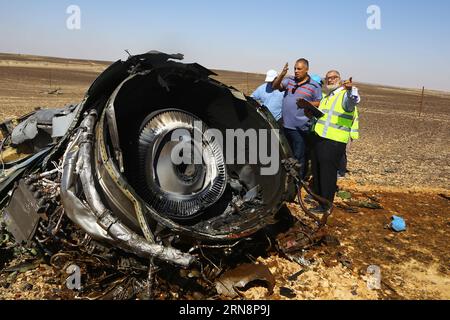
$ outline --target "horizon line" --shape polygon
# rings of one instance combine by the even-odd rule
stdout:
[[[51,56],[25,53],[7,52],[1,51],[0,55],[8,55],[27,56],[31,57],[52,59],[69,60],[73,60],[81,62],[93,62],[107,65],[108,66],[119,60],[124,61],[123,59],[118,59],[113,61],[96,59],[91,59],[81,58],[62,56]],[[365,85],[396,89],[403,89],[417,91],[421,91],[423,87],[426,91],[430,91],[436,93],[450,94],[450,89],[449,91],[442,89],[435,89],[431,88],[427,89],[425,86],[419,87],[411,87],[395,85],[391,85],[371,82],[357,81],[356,83]],[[241,70],[225,69],[210,67],[205,67],[213,71],[220,71],[240,73],[246,74],[261,75],[265,75],[265,73],[250,72]]]

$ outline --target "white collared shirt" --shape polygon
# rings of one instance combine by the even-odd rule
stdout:
[[[343,106],[345,111],[349,112],[353,112],[356,106],[360,103],[361,99],[359,92],[357,87],[353,86],[352,90],[348,91],[346,95],[344,97]],[[344,90],[346,90],[342,86],[340,87],[329,94],[328,97],[331,97],[335,95]]]

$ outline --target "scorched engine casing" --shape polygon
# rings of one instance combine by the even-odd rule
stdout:
[[[257,163],[242,163],[226,159],[226,146],[210,136],[211,129],[221,133],[225,138],[227,130],[266,130],[279,129],[276,122],[267,109],[238,91],[211,78],[214,73],[197,64],[184,64],[174,60],[182,60],[182,55],[169,55],[158,52],[149,52],[113,64],[98,77],[88,91],[83,101],[63,114],[71,115],[64,134],[42,147],[42,141],[31,157],[18,164],[12,164],[8,175],[0,181],[0,191],[3,196],[12,188],[15,181],[29,186],[43,173],[51,170],[51,163],[62,162],[58,198],[66,214],[73,222],[94,239],[107,243],[142,257],[153,257],[182,266],[190,265],[195,259],[185,250],[199,243],[231,243],[250,236],[266,226],[276,222],[275,216],[284,201],[292,201],[295,191],[294,181],[283,167],[284,161],[292,157],[284,138],[278,133],[274,142],[269,139],[269,152],[278,152],[279,169],[275,174],[263,175],[260,170],[266,165],[258,159]],[[180,140],[202,153],[204,162],[193,164],[172,164],[170,156],[177,144],[170,138],[177,131],[202,136],[201,144],[180,136]],[[12,133],[17,141],[38,139],[36,134],[28,134],[35,124],[39,127],[39,117],[36,112],[33,121],[26,119],[21,132]],[[19,229],[17,211],[6,210],[13,229]],[[247,142],[234,150],[235,158],[241,152],[249,159],[250,149]]]

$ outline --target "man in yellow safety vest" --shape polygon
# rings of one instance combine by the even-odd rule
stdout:
[[[346,147],[351,138],[355,138],[359,133],[358,123],[355,115],[360,98],[357,87],[353,86],[352,79],[342,82],[340,73],[336,70],[332,70],[327,73],[323,89],[325,94],[320,104],[319,109],[325,114],[316,120],[313,130],[314,134],[312,156],[313,188],[313,192],[333,203],[336,191],[337,173],[341,159],[345,153]],[[329,211],[329,206],[320,206],[313,210],[319,213]]]

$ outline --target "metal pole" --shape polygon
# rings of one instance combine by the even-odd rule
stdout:
[[[422,114],[424,103],[424,97],[425,87],[423,87],[422,90],[421,100],[420,109],[419,118]]]

